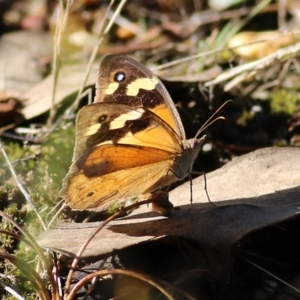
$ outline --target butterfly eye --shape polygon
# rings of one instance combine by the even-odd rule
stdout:
[[[114,77],[114,79],[116,82],[120,82],[124,81],[126,77],[125,74],[126,73],[121,72],[117,72]]]
[[[102,123],[107,119],[107,115],[101,115],[100,117],[99,115],[98,122],[98,123]]]

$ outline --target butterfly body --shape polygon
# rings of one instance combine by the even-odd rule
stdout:
[[[185,177],[190,173],[194,161],[203,144],[203,139],[194,139],[186,140],[184,130],[176,108],[164,86],[152,72],[131,58],[123,55],[108,55],[101,61],[95,102],[82,108],[77,115],[76,128],[76,141],[72,164],[69,172],[64,181],[61,195],[71,208],[79,210],[102,210],[121,199],[147,195]]]

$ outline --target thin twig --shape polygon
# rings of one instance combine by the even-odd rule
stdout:
[[[59,72],[59,67],[60,67],[59,63],[60,53],[60,47],[62,38],[62,34],[66,26],[68,18],[70,6],[71,4],[71,0],[67,0],[65,4],[64,2],[66,1],[61,0],[59,1],[58,18],[58,23],[55,30],[54,40],[53,61],[53,67],[52,71],[54,75],[53,78],[52,102],[48,123],[51,124],[53,120],[55,112],[55,102],[56,90]],[[66,6],[64,9],[64,5]]]
[[[100,224],[92,233],[78,251],[73,261],[69,272],[68,275],[65,286],[65,299],[68,299],[68,294],[69,294],[72,277],[81,256],[84,251],[89,243],[94,238],[96,234],[110,222],[118,217],[122,215],[126,212],[138,207],[144,204],[147,204],[152,203],[152,199],[153,198],[142,201],[140,201],[131,205],[127,206],[121,210],[109,217]]]
[[[25,300],[25,298],[24,298],[20,295],[17,293],[17,291],[0,281],[0,285],[4,291],[5,290],[8,294],[9,293],[18,300]]]
[[[151,278],[148,276],[136,272],[120,269],[114,269],[112,270],[103,270],[95,272],[86,276],[78,282],[75,286],[67,299],[75,299],[76,295],[76,294],[79,290],[81,288],[86,284],[92,279],[95,277],[111,275],[112,274],[124,275],[139,279],[151,285],[157,289],[166,297],[170,300],[174,300],[174,297],[168,292],[160,285]]]
[[[104,38],[108,33],[115,21],[115,20],[120,13],[127,0],[122,0],[119,4],[116,10],[112,16],[109,22],[103,32],[104,24],[105,20],[107,20],[110,10],[114,2],[114,0],[112,0],[109,5],[109,6],[106,11],[106,13],[103,19],[103,22],[100,27],[99,38],[97,43],[94,48],[89,60],[85,75],[81,86],[78,92],[76,99],[73,104],[71,108],[67,112],[67,114],[74,109],[76,109],[78,105],[80,98],[86,84],[87,79],[90,73],[92,66],[93,63],[96,57],[100,46],[104,40]]]
[[[276,276],[270,272],[263,268],[251,261],[242,256],[241,256],[243,259],[257,268],[261,270],[272,277],[285,285],[291,289],[296,292],[300,295],[300,290],[293,286],[287,282]]]
[[[287,47],[282,48],[271,54],[265,57],[237,67],[231,69],[221,74],[214,79],[205,83],[204,86],[210,86],[215,85],[228,80],[238,75],[241,76],[243,75],[243,78],[247,77],[246,74],[242,74],[245,72],[249,72],[251,71],[253,72],[264,69],[269,66],[277,60],[281,60],[280,61],[289,59],[291,55],[295,55],[299,54],[300,50],[300,42],[295,44]],[[226,86],[225,90],[229,90],[233,84]],[[251,73],[252,75],[255,73]]]

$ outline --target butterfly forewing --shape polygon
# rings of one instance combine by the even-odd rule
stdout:
[[[182,152],[180,139],[177,135],[169,126],[154,114],[142,108],[134,108],[130,106],[122,104],[100,103],[95,103],[84,107],[78,113],[76,124],[76,143],[73,160],[77,159],[84,153],[91,150],[91,148],[107,144],[123,144],[147,147],[152,147],[172,153]]]
[[[124,55],[108,55],[103,58],[100,64],[99,75],[97,86],[97,92],[95,102],[117,102],[144,108],[153,112],[173,128],[173,129],[181,139],[185,139],[185,133],[179,115],[169,94],[159,79],[148,69],[129,57]]]

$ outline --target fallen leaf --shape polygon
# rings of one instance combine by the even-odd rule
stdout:
[[[52,106],[52,95],[54,80],[54,75],[52,74],[46,78],[22,95],[23,103],[24,109],[23,107],[22,113],[25,119],[30,119],[48,111],[49,111]],[[79,89],[80,88],[84,78],[87,64],[82,63],[80,64],[68,65],[64,65],[61,69],[59,74],[59,78],[57,84],[54,105],[58,105],[65,99],[70,96],[73,96],[72,100],[74,100]],[[98,62],[93,65],[91,73],[87,81],[86,86],[94,85],[96,81],[97,75],[97,71],[99,63]]]
[[[18,92],[21,94],[42,80],[42,75],[34,62],[34,61],[40,57],[50,55],[52,51],[51,38],[49,34],[27,31],[19,31],[17,32],[9,33],[2,36],[0,42],[0,73],[4,74],[5,86],[4,85],[5,91],[13,90]]]
[[[188,182],[170,192],[170,201],[179,209],[174,211],[170,217],[159,216],[144,205],[128,216],[110,223],[96,235],[83,254],[83,257],[105,254],[138,243],[167,236],[181,236],[192,239],[201,244],[212,246],[228,246],[236,243],[247,234],[253,231],[293,217],[299,213],[300,201],[300,148],[286,148],[271,148],[261,149],[233,160],[223,167],[207,175],[207,184],[210,197],[216,206],[212,207],[207,201],[204,186],[203,176],[193,180],[193,198],[194,202],[192,211],[189,201],[190,197],[190,186]],[[61,224],[41,234],[38,239],[40,246],[70,255],[75,255],[84,242],[101,222],[83,223]]]

